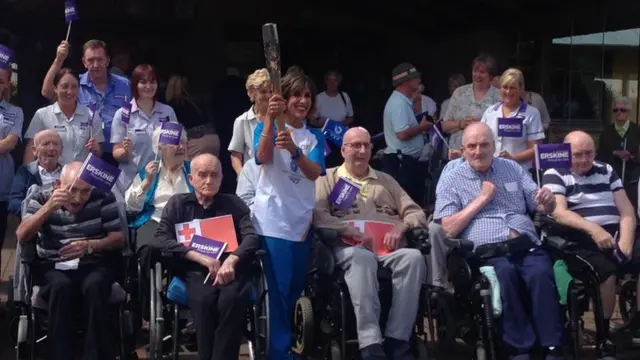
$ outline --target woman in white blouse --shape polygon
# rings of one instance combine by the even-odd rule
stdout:
[[[148,230],[152,237],[160,220],[164,206],[172,195],[183,193],[192,192],[193,188],[188,179],[190,168],[189,163],[186,159],[186,149],[187,139],[186,132],[182,132],[180,145],[159,144],[161,128],[157,126],[152,135],[152,143],[153,149],[158,149],[160,161],[152,160],[142,167],[125,193],[125,201],[127,212],[137,214],[130,226],[138,229],[139,236],[143,227]]]
[[[541,143],[545,136],[541,119],[540,112],[521,98],[525,86],[523,73],[519,70],[511,68],[505,71],[502,75],[500,81],[500,95],[503,101],[489,107],[482,117],[481,121],[489,126],[493,132],[496,144],[495,149],[495,155],[516,161],[526,169],[530,169],[534,153],[534,144]]]
[[[481,54],[472,61],[472,83],[457,88],[452,95],[446,113],[442,115],[444,133],[450,134],[449,139],[449,149],[457,149],[461,148],[462,133],[465,128],[474,121],[479,121],[487,108],[500,100],[499,90],[491,85],[491,75],[496,71],[497,65],[495,60],[492,56],[485,54]],[[460,152],[453,150],[454,154],[449,157],[456,157],[460,156]]]
[[[232,138],[227,149],[231,152],[231,164],[238,176],[240,176],[244,163],[248,160],[254,157],[254,149],[253,138],[255,129],[258,124],[263,121],[266,115],[269,100],[272,95],[272,86],[267,69],[262,68],[256,71],[248,77],[246,84],[247,93],[253,105],[250,109],[235,119]]]

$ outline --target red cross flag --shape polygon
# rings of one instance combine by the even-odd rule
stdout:
[[[218,217],[205,219],[196,219],[189,222],[181,223],[175,225],[176,239],[185,246],[189,246],[194,235],[202,236],[216,241],[223,242],[227,244],[225,252],[232,252],[236,250],[238,242],[232,215],[226,215]]]

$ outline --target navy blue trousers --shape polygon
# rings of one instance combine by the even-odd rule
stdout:
[[[563,345],[563,318],[561,313],[551,260],[543,250],[535,250],[520,258],[513,258],[501,257],[488,260],[488,264],[494,267],[500,285],[502,306],[503,306],[501,329],[503,342],[518,353],[529,353],[535,345],[537,340],[542,348],[559,347]]]

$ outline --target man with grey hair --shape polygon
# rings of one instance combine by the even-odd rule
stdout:
[[[197,156],[191,160],[189,178],[194,190],[190,193],[173,195],[169,200],[164,209],[161,220],[151,246],[167,260],[171,260],[173,270],[186,284],[186,292],[190,310],[195,320],[199,360],[238,359],[245,322],[245,313],[250,301],[252,261],[261,244],[251,221],[250,210],[236,195],[219,193],[222,176],[220,161],[213,155],[206,153]],[[175,228],[176,224],[229,215],[232,217],[238,244],[235,250],[223,254],[220,261],[202,254],[184,245],[178,241]]]
[[[47,187],[53,184],[59,178],[62,167],[59,161],[62,151],[62,139],[56,130],[49,129],[38,132],[35,136],[32,149],[26,149],[26,151],[32,150],[37,160],[21,165],[17,170],[11,186],[10,198],[8,205],[9,212],[19,217],[21,216],[22,202],[25,198],[29,188],[33,185],[37,185],[41,187]]]
[[[313,224],[315,228],[337,230],[342,238],[352,239],[358,246],[341,241],[331,244],[338,265],[344,270],[344,278],[349,290],[356,317],[359,344],[363,360],[394,359],[406,360],[413,359],[409,346],[409,342],[417,313],[420,289],[426,278],[426,264],[420,251],[403,247],[402,240],[407,231],[413,228],[426,228],[426,218],[422,210],[390,175],[372,169],[369,165],[372,145],[369,133],[363,127],[348,129],[344,136],[342,151],[344,162],[341,166],[326,170],[327,174],[316,181],[316,204],[313,217]],[[377,272],[379,263],[391,270],[394,285],[392,303],[386,328],[383,349],[383,335],[379,327],[380,303],[378,296]],[[393,224],[392,230],[385,234],[383,242],[388,253],[380,255],[373,252],[373,239],[354,226],[348,224],[348,220],[373,220]],[[329,195],[340,179],[344,179],[358,186],[359,190],[352,204],[345,206],[338,205],[331,201]]]
[[[96,190],[78,176],[83,164],[79,162],[73,162],[64,166],[54,188],[44,189],[30,198],[16,232],[18,243],[25,244],[35,241],[38,257],[48,261],[32,268],[36,277],[48,286],[48,349],[49,359],[65,360],[74,358],[75,321],[79,309],[83,309],[83,319],[87,320],[84,357],[88,359],[110,359],[111,347],[108,313],[108,302],[117,269],[120,250],[124,245],[123,224],[120,219],[114,194]],[[78,304],[78,294],[82,294],[82,300]]]
[[[620,178],[624,187],[628,194],[633,205],[637,206],[637,182],[639,174],[638,160],[640,157],[640,127],[635,123],[631,121],[631,113],[633,108],[631,99],[624,96],[616,96],[612,102],[611,112],[612,124],[605,127],[599,137],[598,152],[597,159],[610,165]]]
[[[511,359],[527,360],[537,342],[547,351],[547,360],[564,359],[562,352],[563,340],[563,322],[558,301],[551,259],[540,247],[540,240],[528,212],[537,211],[550,214],[556,207],[554,195],[547,189],[539,189],[525,170],[515,162],[494,156],[495,142],[491,129],[484,123],[473,123],[465,129],[462,139],[464,157],[466,161],[441,178],[441,186],[436,195],[435,221],[441,222],[445,234],[450,237],[457,237],[473,242],[475,255],[485,264],[494,268],[500,287],[500,296],[502,301],[501,336],[511,353]],[[523,287],[533,301],[529,310],[525,308],[522,291]]]

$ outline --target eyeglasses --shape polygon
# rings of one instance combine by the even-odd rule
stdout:
[[[620,108],[616,108],[611,111],[614,113],[619,113],[617,112],[626,113],[628,112],[628,109]]]
[[[364,147],[365,150],[367,150],[373,145],[370,143],[345,143],[345,145],[354,150],[359,150]]]

